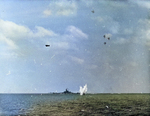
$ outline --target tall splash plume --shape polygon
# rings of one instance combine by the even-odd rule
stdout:
[[[85,95],[85,94],[87,91],[87,84],[82,88],[80,85],[80,89],[79,92],[80,90],[80,95]]]

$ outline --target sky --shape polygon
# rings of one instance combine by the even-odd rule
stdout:
[[[150,2],[147,0],[101,0],[56,0],[29,0],[23,1],[19,0],[3,1],[0,1],[0,93],[38,93],[61,92],[67,88],[73,92],[79,92],[79,87],[87,84],[87,93],[150,93],[150,74],[149,76],[150,68]],[[103,37],[104,35],[109,36],[110,40]],[[45,45],[50,45],[50,47],[46,47]]]

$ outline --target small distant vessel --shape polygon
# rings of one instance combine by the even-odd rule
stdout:
[[[72,92],[67,89],[62,93],[67,94],[71,94]]]
[[[80,91],[79,89],[80,95],[85,95],[85,94],[87,91],[87,84],[84,84],[86,85],[82,88],[80,85]]]
[[[70,91],[67,89],[63,92],[59,92],[58,93],[56,92],[51,93],[53,94],[80,94],[78,93],[74,93]]]

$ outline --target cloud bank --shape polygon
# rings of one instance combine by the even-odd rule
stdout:
[[[43,11],[44,16],[48,17],[49,16],[53,15],[54,16],[71,16],[69,15],[73,16],[76,15],[77,11],[77,6],[75,2],[70,3],[72,2],[68,2],[62,1],[64,2],[51,2],[48,7],[48,8]]]

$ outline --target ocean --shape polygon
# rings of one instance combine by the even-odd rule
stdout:
[[[8,116],[12,115],[10,116],[17,115],[24,115],[28,112],[30,112],[30,110],[33,110],[33,107],[39,104],[44,103],[49,103],[60,102],[66,100],[70,100],[75,99],[79,97],[79,94],[0,94],[0,116]]]

